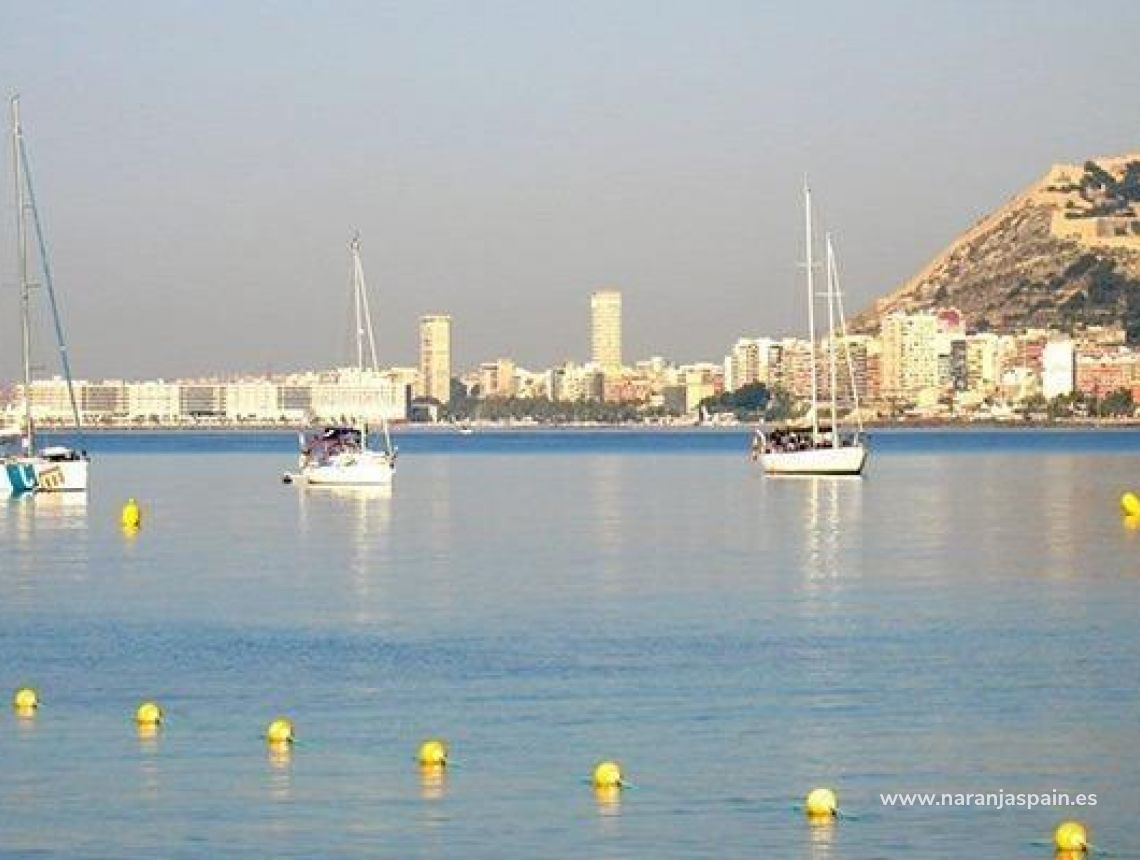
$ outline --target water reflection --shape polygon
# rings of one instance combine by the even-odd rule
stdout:
[[[1080,501],[1074,498],[1074,488],[1078,485],[1074,471],[1076,464],[1072,457],[1053,457],[1044,458],[1041,470],[1041,480],[1037,482],[1041,493],[1037,503],[1037,507],[1044,522],[1041,531],[1046,556],[1044,560],[1050,575],[1066,577],[1073,575],[1077,568],[1076,549],[1076,523],[1071,511],[1080,507]]]
[[[155,724],[136,724],[136,730],[140,755],[139,766],[139,780],[140,794],[147,798],[153,798],[158,795],[160,787],[160,771],[157,756],[159,748],[159,740],[160,727]]]
[[[595,798],[599,813],[603,816],[616,816],[620,814],[622,788],[618,786],[594,786]]]
[[[36,724],[37,707],[13,706],[13,713],[16,719],[18,727],[22,734],[29,735],[35,732]]]
[[[811,860],[826,860],[834,856],[836,837],[836,820],[830,816],[813,816],[808,818],[808,834],[807,857]]]
[[[26,605],[35,593],[38,583],[43,579],[44,563],[43,546],[49,544],[54,561],[61,562],[70,569],[76,580],[84,580],[87,574],[87,493],[40,493],[5,498],[0,503],[0,541],[5,547],[4,564],[0,566],[0,600],[15,606]]]
[[[452,481],[449,461],[445,458],[431,458],[428,464],[428,473],[425,479],[430,490],[428,525],[431,545],[437,554],[450,558],[453,542],[453,528],[451,504]]]
[[[0,520],[0,535],[28,543],[41,530],[52,532],[72,532],[86,528],[88,500],[86,493],[29,493],[18,496],[9,496],[0,501],[4,515]]]
[[[834,479],[811,478],[806,498],[807,502],[805,533],[805,573],[809,582],[830,579],[838,575],[837,563],[840,521],[839,509],[838,486]]]
[[[619,458],[611,456],[599,456],[591,459],[589,471],[592,502],[592,519],[595,525],[594,545],[604,557],[612,557],[620,554],[624,536],[621,505],[622,480],[621,475],[622,462]]]
[[[803,483],[804,495],[803,527],[804,531],[803,554],[804,577],[809,588],[817,587],[837,579],[843,575],[854,575],[858,568],[851,562],[850,537],[861,525],[863,478],[827,477],[813,476],[797,479]]]
[[[422,799],[429,801],[437,801],[444,797],[446,785],[446,767],[439,765],[425,764],[420,766],[420,782]]]
[[[268,762],[270,775],[269,792],[271,799],[278,802],[289,802],[292,798],[292,744],[288,742],[268,742],[267,747]]]
[[[372,575],[374,548],[378,540],[383,540],[389,532],[392,514],[393,487],[389,485],[361,487],[298,487],[298,530],[304,536],[312,530],[317,540],[322,542],[330,538],[348,551],[346,566],[349,576],[349,586],[356,600],[357,621],[371,620],[369,612],[376,583]]]

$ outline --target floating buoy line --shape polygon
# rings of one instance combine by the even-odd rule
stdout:
[[[449,750],[447,742],[440,738],[429,738],[419,745],[415,759],[421,770],[425,800],[438,798],[444,771],[448,764]],[[633,787],[625,780],[620,763],[613,760],[602,760],[594,767],[590,781],[600,805],[609,808],[620,802],[622,789]],[[1055,828],[1051,845],[1058,851],[1057,857],[1074,858],[1084,857],[1092,850],[1087,827],[1081,822],[1066,819]],[[268,723],[263,736],[272,760],[287,766],[290,752],[297,739],[293,723],[288,717],[280,716]],[[841,819],[837,794],[832,788],[818,787],[811,790],[803,800],[802,811],[812,823]],[[153,741],[165,719],[165,712],[157,702],[146,699],[136,709],[133,716],[141,739]],[[38,690],[26,685],[14,691],[11,701],[13,712],[22,719],[34,719],[41,705]]]

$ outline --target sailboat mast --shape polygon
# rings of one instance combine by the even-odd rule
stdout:
[[[25,189],[23,177],[24,166],[22,159],[22,132],[19,113],[19,97],[15,94],[10,100],[12,127],[13,168],[16,199],[16,225],[18,265],[20,282],[25,424],[24,443],[28,452],[34,451],[34,432],[31,403],[31,342],[30,319],[30,285],[28,275],[28,249]]]
[[[353,236],[350,245],[353,264],[353,293],[354,315],[357,355],[357,371],[364,372],[364,337],[362,303],[360,276],[359,241],[359,234]]]
[[[805,205],[805,235],[806,251],[805,262],[807,275],[809,352],[812,434],[812,442],[813,446],[818,442],[819,429],[817,409],[818,395],[816,359],[815,350],[815,331],[814,308],[815,303],[814,282],[814,265],[813,258],[811,194],[805,175],[803,190]]]
[[[830,395],[830,404],[832,427],[832,448],[839,448],[837,401],[837,358],[835,344],[835,287],[833,279],[834,263],[834,255],[830,233],[825,233],[826,257],[826,275],[828,318],[828,360]]]
[[[374,371],[379,370],[374,333],[371,317],[367,285],[359,252],[359,241],[354,250],[354,275],[356,287],[360,297],[360,305],[362,313],[362,329],[367,336],[368,350],[370,361],[368,368]],[[361,347],[361,356],[363,361],[363,347]]]
[[[864,430],[862,422],[858,388],[847,328],[843,300],[843,294],[840,283],[837,263],[832,253],[830,264],[834,292],[839,319],[852,400],[853,411],[859,437],[861,437]]]
[[[360,373],[360,384],[364,385],[364,339],[366,333],[370,363],[368,367],[374,379],[379,370],[375,339],[367,293],[367,287],[360,255],[360,241],[358,234],[353,237],[351,245],[353,264],[353,282],[356,313],[358,366]],[[393,450],[387,421],[381,410],[381,421],[386,453],[391,455]]]

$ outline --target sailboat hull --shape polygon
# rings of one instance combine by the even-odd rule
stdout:
[[[836,448],[826,447],[794,451],[778,451],[766,452],[761,455],[761,463],[764,473],[778,475],[860,475],[866,463],[867,451],[863,444]]]
[[[68,460],[57,460],[40,457],[15,457],[4,462],[3,479],[10,493],[18,494],[28,492],[85,492],[88,487],[88,479],[89,461],[84,459]]]
[[[375,452],[363,452],[358,454],[344,455],[328,463],[303,467],[300,473],[300,479],[311,486],[384,486],[391,485],[394,473],[394,464],[388,455]]]

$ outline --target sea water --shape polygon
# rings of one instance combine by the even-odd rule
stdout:
[[[296,464],[291,434],[95,434],[89,499],[45,496],[0,502],[0,694],[31,683],[44,703],[32,721],[0,711],[0,856],[7,857],[798,857],[1045,857],[1057,822],[1077,817],[1115,857],[1140,855],[1140,623],[1140,533],[1120,518],[1120,493],[1140,489],[1140,433],[1126,431],[878,432],[864,479],[768,479],[748,460],[746,433],[637,432],[405,433],[391,493],[285,487],[279,475]],[[882,793],[1095,793],[1095,807],[884,807]],[[845,816],[829,825],[809,825],[797,807],[813,786],[834,787]],[[413,758],[421,739],[446,737],[454,760],[442,780],[421,774]],[[588,780],[596,762],[613,758],[633,785],[616,798],[597,797]],[[293,718],[299,740],[288,756],[269,752],[261,734],[276,715]],[[139,738],[131,718],[139,701],[155,698],[169,715],[158,737]],[[139,499],[144,525],[135,535],[119,530],[118,511],[129,495]]]

